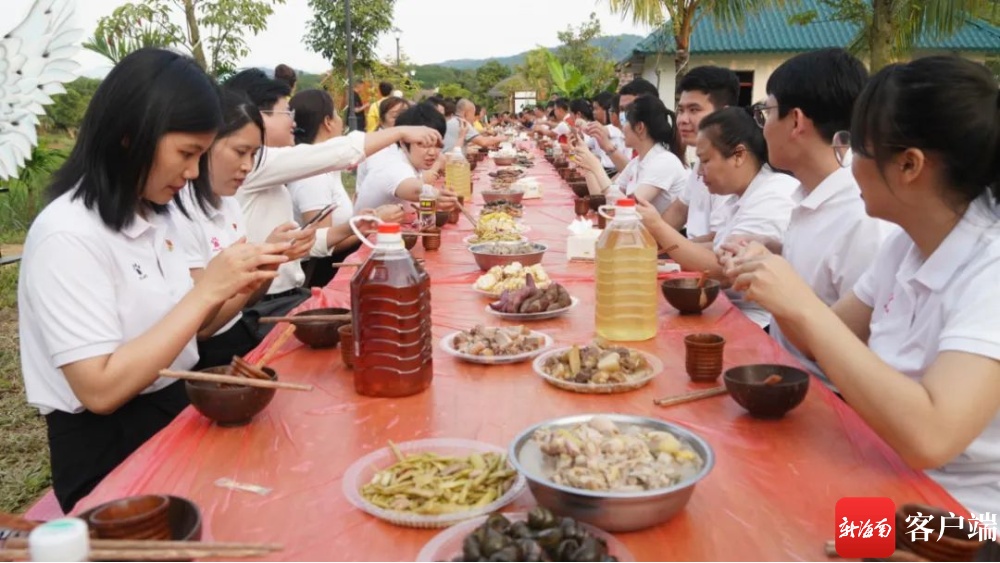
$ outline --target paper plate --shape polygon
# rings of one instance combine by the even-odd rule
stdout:
[[[361,487],[369,482],[377,471],[387,468],[398,461],[389,446],[375,451],[359,459],[349,467],[342,480],[343,491],[349,502],[366,513],[393,524],[405,527],[420,528],[441,528],[497,511],[513,501],[525,489],[526,481],[523,475],[518,474],[511,486],[505,494],[494,502],[482,507],[460,512],[437,515],[422,515],[383,509],[367,501],[360,493]],[[396,445],[397,449],[404,454],[429,452],[441,455],[469,455],[473,453],[495,453],[507,455],[506,449],[494,445],[472,440],[443,438],[405,442]]]
[[[546,320],[558,317],[567,313],[575,307],[580,301],[577,297],[571,296],[571,304],[564,308],[552,311],[546,311],[535,313],[506,313],[493,310],[488,304],[485,310],[489,313],[509,321],[526,322]]]
[[[569,391],[587,394],[612,394],[626,392],[641,388],[646,385],[663,370],[663,364],[659,359],[648,353],[634,349],[629,350],[638,353],[648,362],[650,369],[647,373],[624,382],[599,384],[591,383],[581,383],[560,379],[547,374],[543,369],[545,362],[551,357],[564,354],[572,348],[568,346],[547,352],[535,358],[532,365],[535,372],[548,383],[558,388]]]
[[[422,549],[415,559],[419,562],[432,562],[451,561],[462,554],[462,546],[464,539],[487,520],[488,515],[473,519],[451,527],[441,532],[429,541]],[[581,522],[580,524],[591,534],[605,542],[608,550],[608,554],[614,556],[618,561],[627,562],[635,561],[634,557],[624,545],[613,536],[596,527]],[[527,513],[504,513],[505,517],[513,523],[527,520]]]
[[[519,354],[503,356],[478,356],[459,352],[453,345],[454,338],[464,331],[456,331],[446,335],[440,340],[441,348],[448,354],[468,362],[489,365],[496,365],[517,363],[529,360],[544,352],[552,346],[554,340],[548,335],[538,331],[531,331],[530,336],[539,337],[543,340],[542,345],[537,349]]]

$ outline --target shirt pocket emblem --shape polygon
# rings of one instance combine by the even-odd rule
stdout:
[[[140,264],[136,262],[132,264],[132,268],[135,272],[139,280],[144,280],[149,276],[144,273]]]

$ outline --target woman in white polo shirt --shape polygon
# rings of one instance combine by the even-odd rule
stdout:
[[[316,223],[321,228],[331,229],[326,240],[333,243],[329,256],[315,257],[303,262],[303,269],[306,275],[305,287],[325,287],[338,272],[329,264],[341,262],[356,251],[361,244],[350,228],[348,221],[354,214],[354,205],[342,182],[340,170],[333,170],[291,182],[287,186],[292,199],[296,223],[305,225],[330,204],[336,205],[336,209],[327,217]],[[296,115],[295,145],[320,143],[343,135],[343,122],[336,113],[332,97],[326,91],[313,89],[300,92],[290,100],[289,105]],[[358,214],[375,215],[385,222],[401,222],[403,214],[396,205],[375,210],[363,210]],[[406,102],[394,97],[384,99],[380,105],[380,115],[383,123],[388,119],[394,123],[400,107],[386,104],[393,100]],[[359,169],[366,164],[367,160],[359,164]]]
[[[1000,512],[1000,308],[997,301],[1000,266],[1000,102],[997,83],[987,68],[962,58],[941,56],[888,66],[875,75],[855,103],[851,135],[852,165],[868,214],[897,224],[903,229],[889,238],[852,292],[828,308],[783,258],[769,254],[761,244],[750,243],[731,264],[736,286],[771,311],[784,332],[801,351],[815,360],[857,413],[910,465],[924,470],[976,515]]]
[[[712,113],[700,121],[695,147],[699,164],[698,173],[711,194],[729,198],[719,200],[725,203],[723,219],[711,243],[701,243],[690,240],[667,223],[657,209],[644,200],[638,200],[637,209],[657,243],[686,271],[707,272],[709,277],[725,281],[725,276],[714,251],[730,236],[741,235],[781,238],[789,223],[793,203],[791,195],[799,183],[793,178],[772,170],[767,161],[768,149],[762,132],[746,110],[736,107],[728,107]],[[727,290],[729,297],[749,318],[762,327],[769,325],[769,313],[755,303],[745,301],[739,292]]]
[[[177,208],[173,216],[177,231],[174,244],[186,259],[193,281],[198,282],[212,258],[245,236],[245,223],[241,208],[234,196],[255,164],[258,151],[263,147],[264,125],[260,112],[244,93],[223,88],[221,95],[223,122],[213,143],[207,154],[208,182],[199,181],[188,185],[171,205]],[[270,279],[253,292],[240,293],[225,303],[213,321],[198,331],[198,369],[229,364],[234,355],[244,355],[260,343],[256,321],[242,314],[243,308],[256,302],[265,295],[270,285]],[[297,260],[309,253],[313,242],[298,237],[298,224],[289,222],[274,229],[266,242],[290,244],[289,250],[284,253],[289,260]]]
[[[385,147],[383,156],[377,156],[380,167],[369,171],[363,183],[358,186],[355,204],[358,209],[371,209],[386,205],[397,205],[407,213],[410,219],[415,218],[415,213],[409,203],[417,204],[424,182],[421,173],[433,167],[441,153],[442,146],[437,143],[432,145],[415,143],[401,142],[394,146]],[[397,126],[424,126],[443,133],[446,127],[445,120],[432,104],[424,102],[409,108],[396,119]],[[458,199],[451,190],[442,189],[438,195],[437,206],[439,210],[451,210]]]
[[[213,140],[221,121],[217,86],[191,59],[165,50],[143,49],[126,56],[101,83],[86,112],[76,144],[63,167],[54,176],[50,191],[53,201],[39,214],[28,232],[18,289],[20,348],[27,400],[46,416],[54,490],[62,508],[67,512],[120,462],[165,425],[188,404],[183,384],[157,376],[161,368],[190,369],[198,361],[195,334],[213,319],[220,305],[241,291],[250,291],[276,274],[260,267],[285,262],[278,245],[235,244],[209,263],[199,283],[193,284],[184,259],[174,243],[175,231],[167,205],[187,183],[198,178],[201,159]]]
[[[673,112],[667,109],[659,99],[645,94],[635,99],[626,110],[627,121],[622,128],[625,138],[625,145],[639,154],[612,180],[608,177],[600,159],[581,142],[574,143],[574,152],[584,170],[590,192],[594,194],[604,194],[610,191],[629,196],[633,195],[651,202],[662,214],[685,188],[688,174],[681,160],[670,150],[676,150],[679,145],[676,137]]]

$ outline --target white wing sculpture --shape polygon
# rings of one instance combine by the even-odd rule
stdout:
[[[74,27],[73,16],[74,0],[35,0],[24,20],[0,38],[0,180],[14,177],[29,157],[37,141],[36,128],[46,105],[52,103],[51,96],[65,92],[62,84],[74,80],[79,64],[72,58],[80,48],[83,30]]]

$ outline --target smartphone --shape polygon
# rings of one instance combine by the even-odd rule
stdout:
[[[322,209],[315,217],[302,226],[302,229],[305,229],[321,221],[331,214],[338,206],[336,203],[331,203],[331,204]]]

